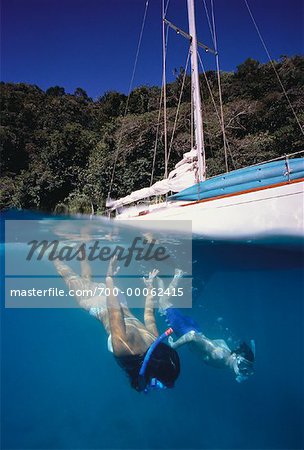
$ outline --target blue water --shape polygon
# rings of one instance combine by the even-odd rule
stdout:
[[[231,340],[255,338],[257,351],[254,376],[247,383],[237,384],[231,372],[206,366],[186,346],[179,351],[182,369],[175,389],[146,395],[138,393],[130,388],[126,377],[107,350],[105,334],[99,322],[80,309],[4,309],[2,300],[1,316],[1,448],[6,449],[262,449],[303,449],[303,387],[303,255],[301,243],[267,239],[262,242],[232,243],[200,241],[193,241],[194,302],[192,310],[188,311],[200,324],[207,336]],[[64,290],[62,279],[53,282]],[[16,217],[31,217],[24,213]],[[159,317],[159,323],[163,330],[164,325]],[[139,317],[142,311],[134,311]]]

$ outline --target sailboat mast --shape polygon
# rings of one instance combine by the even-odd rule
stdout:
[[[197,150],[198,156],[199,177],[199,181],[205,181],[206,175],[205,152],[203,134],[202,109],[201,101],[199,77],[198,62],[198,58],[197,54],[198,50],[196,29],[194,0],[187,0],[188,8],[189,33],[191,37],[191,75],[192,97],[194,112],[194,123],[195,145]]]

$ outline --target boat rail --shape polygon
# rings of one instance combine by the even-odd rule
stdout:
[[[283,160],[285,159],[286,167],[288,176],[288,178],[290,174],[289,159],[294,156],[302,154],[304,155],[304,149],[300,151],[295,152],[288,154],[282,155],[278,157],[268,160],[260,162],[246,166],[246,168],[248,168],[258,166],[272,162],[276,161]],[[211,179],[225,174],[218,174],[210,177],[207,179]],[[241,168],[235,169],[232,171],[234,172],[245,169],[242,166]],[[231,172],[226,172],[229,173]]]

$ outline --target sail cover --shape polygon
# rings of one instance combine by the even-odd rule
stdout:
[[[149,187],[134,191],[129,195],[115,201],[107,200],[107,208],[116,209],[125,205],[153,196],[166,194],[171,191],[174,192],[179,192],[191,186],[197,182],[198,163],[197,162],[197,149],[193,149],[189,152],[183,154],[183,159],[175,165],[175,169],[170,172],[167,179],[160,180]]]

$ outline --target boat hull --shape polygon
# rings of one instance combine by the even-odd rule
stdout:
[[[228,239],[251,238],[267,235],[278,236],[303,236],[303,203],[304,179],[292,181],[269,186],[198,201],[187,202],[183,201],[178,201],[161,204],[135,214],[128,215],[127,211],[116,218],[122,220],[133,220],[136,227],[151,227],[146,221],[162,221],[161,227],[165,229],[174,229],[174,221],[185,220],[191,220],[193,234],[208,238],[219,238]]]

